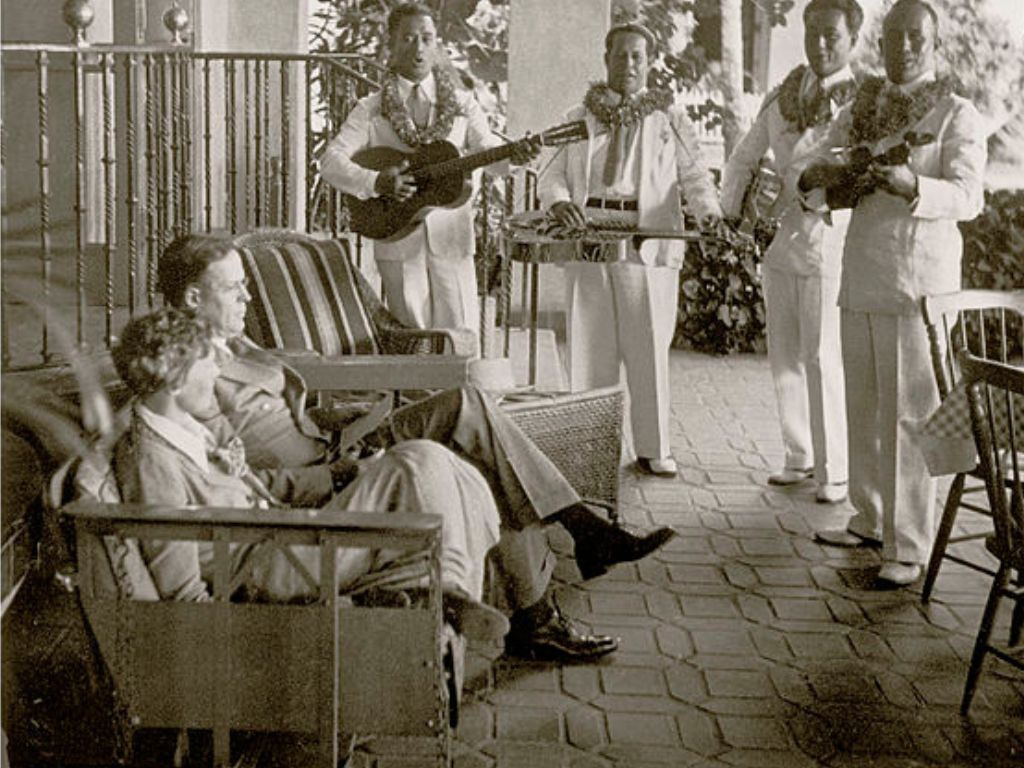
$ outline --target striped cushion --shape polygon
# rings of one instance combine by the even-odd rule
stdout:
[[[372,322],[359,293],[356,274],[348,255],[347,243],[335,240],[309,241],[254,245],[240,249],[252,296],[246,318],[246,332],[252,340],[267,348],[315,350],[325,355],[376,354],[380,352],[380,345]]]

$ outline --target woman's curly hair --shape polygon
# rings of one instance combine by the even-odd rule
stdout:
[[[210,328],[204,320],[172,307],[165,307],[148,315],[133,319],[125,328],[118,343],[112,351],[113,361],[121,378],[136,397],[145,397],[165,387],[173,388],[182,385],[193,364],[210,352]]]

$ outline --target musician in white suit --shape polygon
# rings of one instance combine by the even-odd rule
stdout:
[[[874,160],[866,168],[822,162],[809,165],[798,178],[807,204],[854,205],[845,246],[840,287],[841,329],[849,427],[850,499],[857,512],[844,530],[822,530],[817,537],[826,543],[849,546],[882,545],[883,565],[879,573],[879,586],[907,586],[919,578],[933,541],[936,485],[906,423],[927,416],[939,403],[919,304],[921,297],[961,289],[962,239],[956,223],[972,219],[982,210],[986,138],[980,115],[971,103],[953,93],[951,80],[937,77],[934,67],[938,20],[934,9],[923,0],[898,0],[885,18],[881,45],[887,78],[867,78],[850,107],[833,124],[829,143],[834,146],[868,147],[874,157],[902,142],[910,131],[928,143],[912,148],[907,163],[887,164]]]
[[[682,231],[681,190],[690,211],[702,219],[721,216],[716,191],[702,159],[693,127],[682,109],[674,106],[671,92],[645,87],[655,39],[647,29],[635,23],[614,26],[604,39],[607,82],[593,85],[581,105],[569,113],[567,120],[585,119],[590,138],[562,149],[540,181],[539,195],[554,217],[566,226],[580,226],[589,218],[612,218],[648,229]],[[566,265],[568,329],[567,359],[572,390],[619,383],[621,363],[625,363],[638,468],[647,473],[672,476],[678,471],[670,450],[669,350],[674,333],[684,242],[671,240],[646,240],[639,252],[622,242],[615,263],[571,263]]]
[[[769,478],[770,485],[795,485],[812,477],[817,481],[817,501],[838,504],[847,496],[847,434],[838,304],[840,264],[850,211],[821,212],[804,210],[793,184],[783,188],[770,214],[780,221],[776,236],[765,254],[763,280],[767,317],[768,354],[775,386],[785,452],[785,466]],[[804,8],[804,42],[808,65],[797,66],[766,98],[753,124],[730,157],[723,173],[722,206],[726,216],[740,217],[746,191],[767,151],[771,151],[774,167],[783,178],[790,165],[818,149],[836,112],[852,99],[857,86],[848,63],[864,16],[857,0],[814,0]]]
[[[401,201],[409,198],[416,190],[415,178],[400,165],[380,172],[363,168],[351,159],[355,152],[372,147],[388,147],[409,152],[422,145],[445,139],[460,150],[478,151],[503,144],[492,132],[486,116],[473,95],[459,86],[454,69],[441,60],[432,9],[417,1],[399,5],[388,15],[389,67],[382,89],[358,102],[319,160],[323,179],[344,192],[364,200],[378,196],[391,196]],[[457,208],[434,208],[409,234],[394,241],[375,241],[374,253],[390,309],[402,322],[418,328],[467,328],[476,331],[479,326],[479,305],[474,260],[475,241],[472,206],[469,200]],[[512,162],[525,163],[535,156],[540,144],[527,142],[512,147]]]

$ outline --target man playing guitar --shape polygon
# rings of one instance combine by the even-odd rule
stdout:
[[[403,202],[416,194],[416,178],[404,164],[375,172],[352,160],[355,154],[370,147],[387,147],[407,151],[444,139],[460,150],[481,151],[504,143],[492,133],[483,110],[472,94],[460,88],[454,70],[441,58],[432,10],[418,1],[399,4],[389,16],[387,25],[390,51],[390,68],[381,90],[359,101],[320,158],[320,169],[325,180],[342,191],[361,200],[387,196]],[[374,254],[391,311],[404,323],[421,328],[440,327],[477,329],[479,309],[473,252],[475,243],[471,203],[467,201],[455,208],[434,208],[402,238],[374,241]],[[512,163],[525,163],[537,155],[540,142],[529,140],[515,144],[510,151]]]

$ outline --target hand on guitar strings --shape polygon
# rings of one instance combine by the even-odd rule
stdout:
[[[577,205],[569,201],[560,201],[555,203],[550,207],[549,216],[554,219],[557,223],[569,229],[579,229],[587,227],[587,219],[582,209]]]
[[[879,163],[872,163],[868,170],[867,175],[876,187],[892,194],[903,198],[910,202],[918,195],[918,176],[905,164],[884,165]]]
[[[723,217],[713,214],[707,214],[698,221],[698,227],[704,241],[722,244],[741,250],[755,245],[754,237],[739,230],[738,225],[740,220],[733,218]]]
[[[404,172],[410,167],[406,159],[399,165],[391,167],[379,172],[375,184],[375,190],[380,197],[392,197],[400,201],[405,201],[417,192],[416,180],[413,174]]]
[[[542,145],[542,138],[528,133],[524,138],[512,145],[511,150],[510,162],[515,165],[526,165],[539,156]]]

